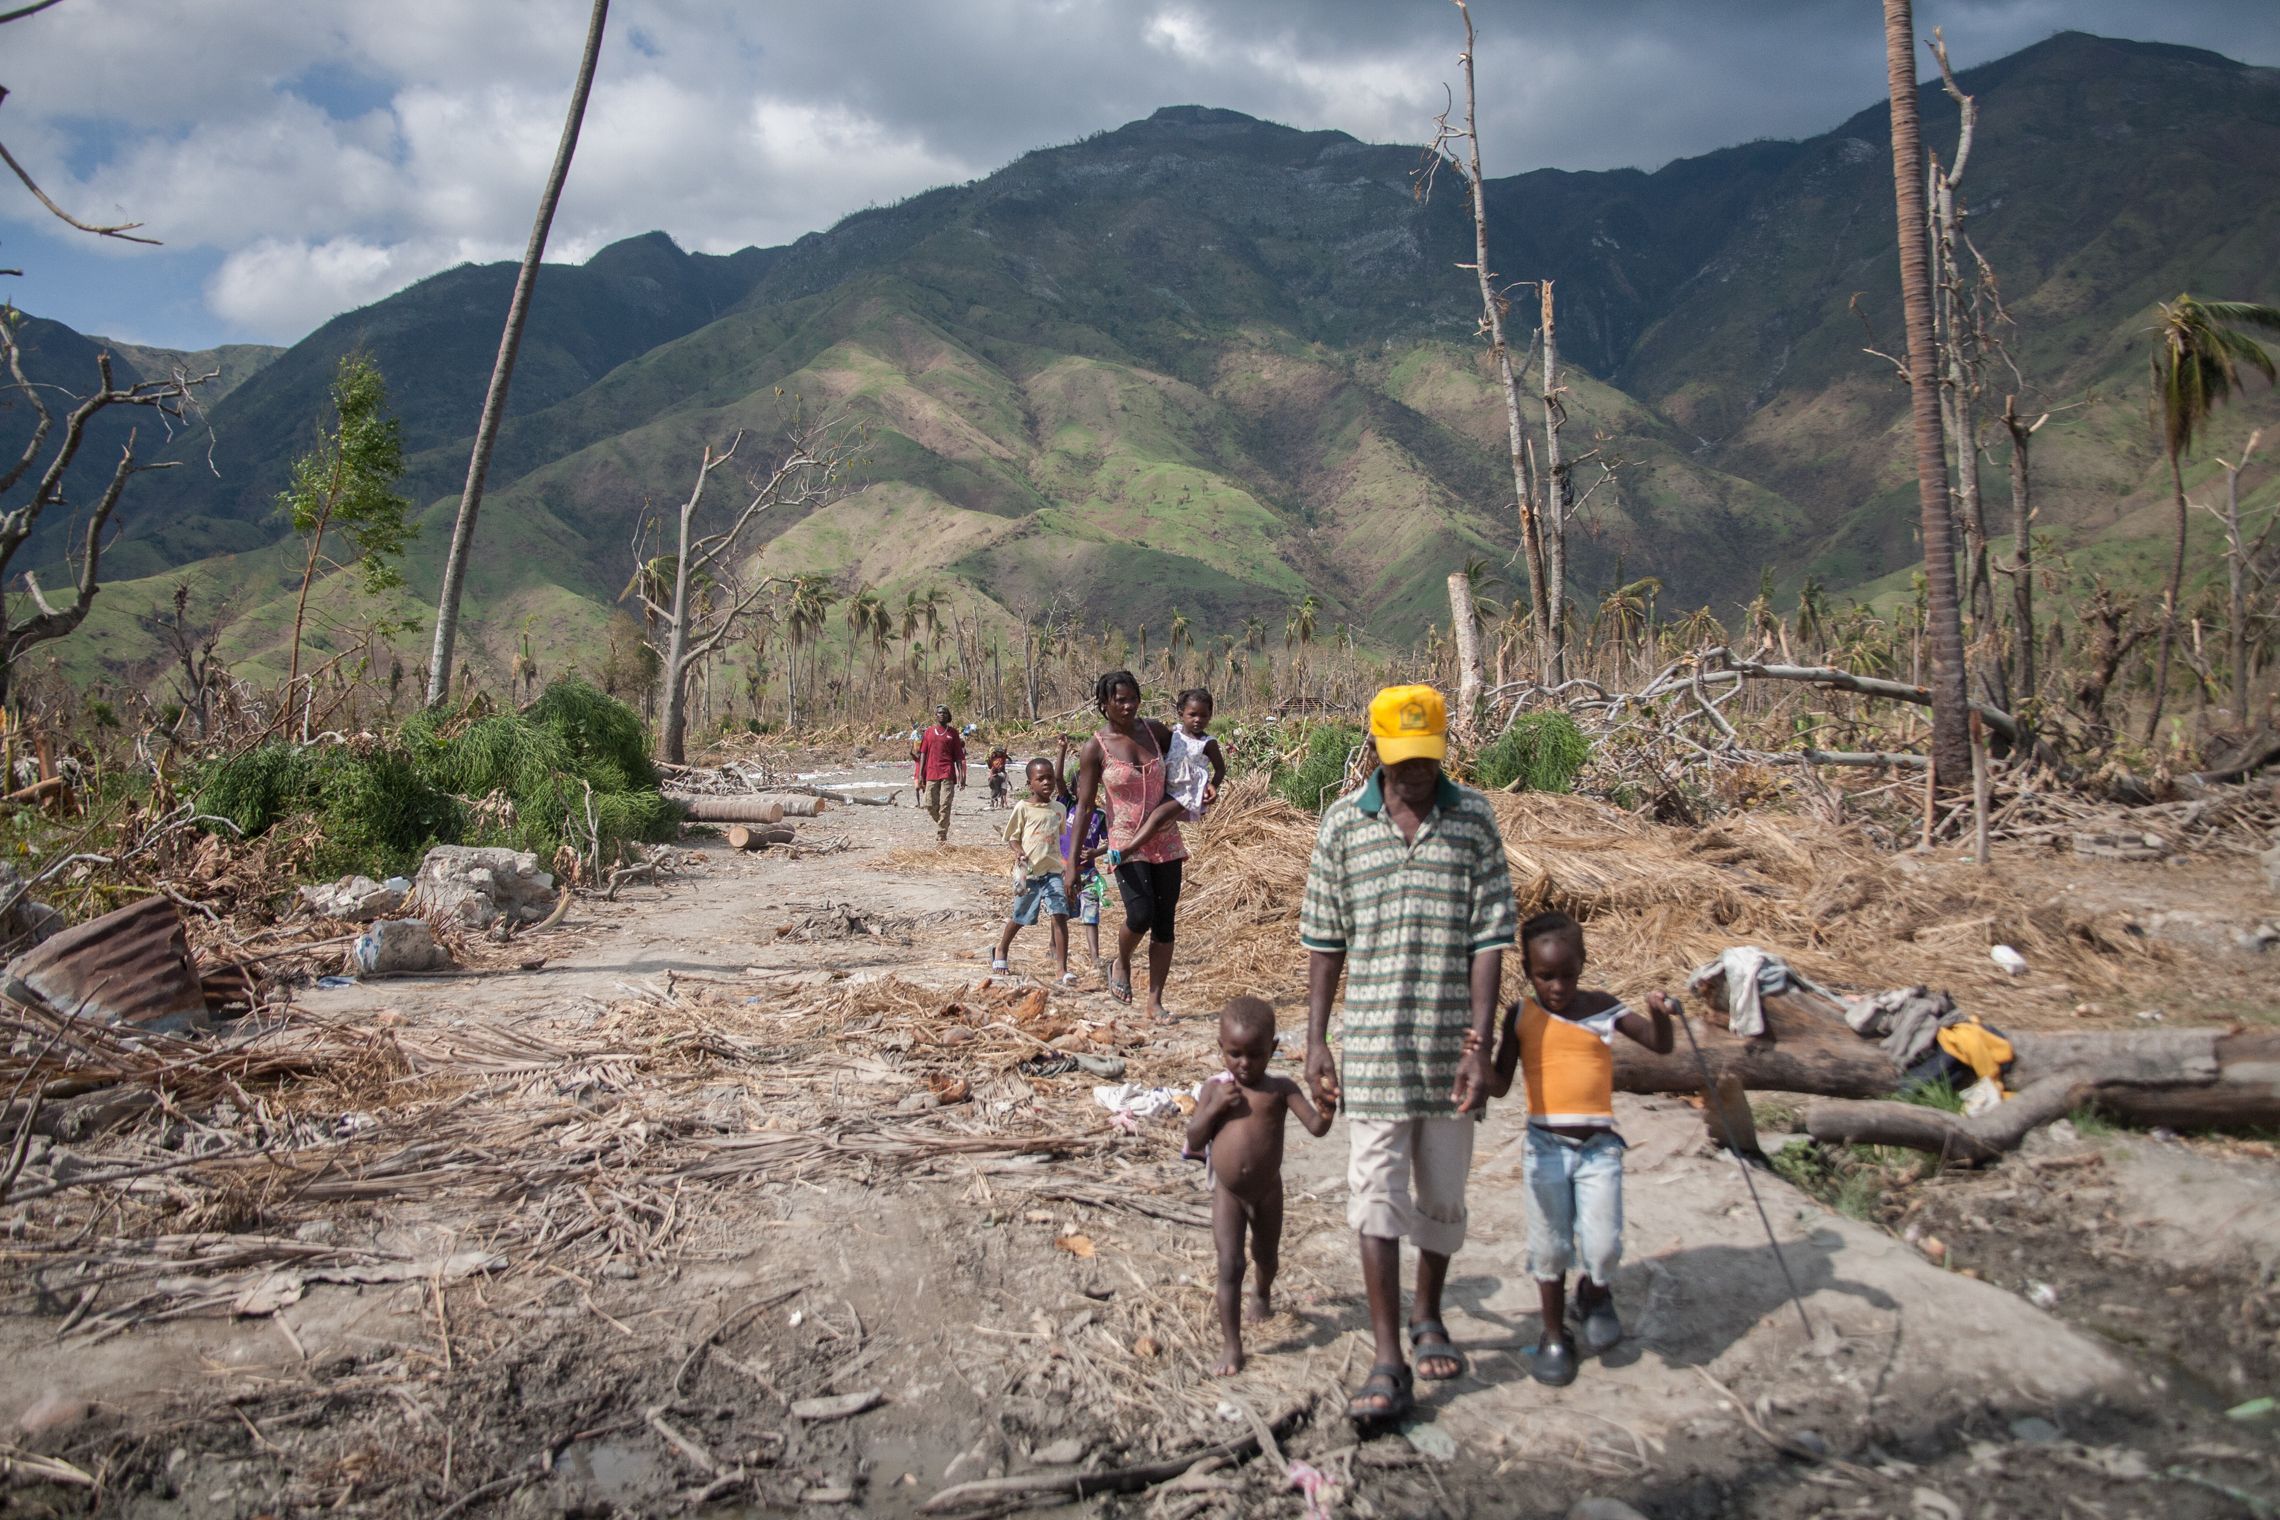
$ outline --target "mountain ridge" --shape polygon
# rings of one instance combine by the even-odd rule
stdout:
[[[1477,345],[1463,186],[1451,176],[1422,204],[1411,192],[1419,152],[1191,104],[1021,157],[986,178],[863,211],[778,249],[695,256],[652,233],[542,274],[477,558],[549,544],[496,577],[481,621],[528,620],[560,655],[591,641],[624,575],[617,563],[642,499],[675,496],[705,441],[781,427],[793,396],[863,418],[875,442],[861,491],[810,521],[771,522],[758,569],[859,575],[891,590],[962,585],[1000,625],[1059,586],[1101,623],[1161,622],[1174,602],[1205,628],[1272,616],[1303,588],[1373,641],[1406,641],[1437,615],[1440,579],[1469,559],[1508,563],[1513,535],[1501,408]],[[1575,590],[1586,606],[1614,569],[1662,576],[1673,601],[1738,606],[1765,565],[1843,585],[1875,583],[1914,554],[1902,389],[1869,357],[1850,293],[1887,347],[1898,338],[1884,105],[1806,140],[1741,144],[1645,170],[1530,170],[1489,184],[1493,257],[1504,278],[1550,276],[1558,293],[1572,456],[1602,445],[1624,461],[1577,546]],[[1964,73],[1984,123],[1964,191],[2022,328],[2013,346],[2052,404],[2081,400],[2037,445],[2051,527],[2095,558],[2155,500],[2154,452],[2131,386],[2140,313],[2176,287],[2255,297],[2272,283],[2280,197],[2237,193],[2280,172],[2280,71],[2073,32]],[[152,584],[223,549],[232,596],[260,603],[260,577],[242,567],[275,537],[272,478],[314,419],[331,363],[354,341],[377,349],[403,412],[413,495],[444,534],[512,270],[500,265],[450,271],[326,325],[214,404],[217,434],[247,454],[222,483],[182,470],[137,506],[125,561]],[[1925,86],[1927,145],[1952,139],[1954,108]],[[415,554],[410,618],[432,585],[435,530]],[[275,619],[251,618],[236,652],[260,662]],[[2182,220],[2202,235],[2160,241],[2145,228]]]

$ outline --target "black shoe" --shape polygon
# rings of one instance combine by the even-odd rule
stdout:
[[[1573,1339],[1563,1334],[1540,1344],[1530,1356],[1530,1371],[1535,1380],[1548,1386],[1563,1387],[1573,1382],[1577,1373],[1577,1356]]]
[[[1588,1354],[1599,1355],[1611,1350],[1623,1340],[1625,1332],[1610,1295],[1601,1299],[1582,1315],[1580,1340],[1583,1348]]]

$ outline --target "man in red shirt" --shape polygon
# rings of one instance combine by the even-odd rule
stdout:
[[[936,721],[913,746],[914,784],[938,830],[938,841],[947,843],[954,793],[965,784],[967,760],[963,739],[953,723],[951,711],[946,705],[936,708]]]

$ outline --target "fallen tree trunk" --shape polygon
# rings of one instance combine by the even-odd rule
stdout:
[[[684,807],[693,821],[713,823],[738,823],[750,825],[771,825],[780,823],[786,813],[779,799],[763,796],[730,796],[665,793],[668,799]]]
[[[2205,1028],[2007,1034],[2017,1057],[2005,1081],[2016,1092],[2057,1087],[2075,1095],[2061,1112],[2087,1102],[2122,1123],[2183,1129],[2257,1128],[2280,1125],[2280,1031],[2238,1031]],[[1902,1084],[1905,1069],[1877,1043],[1854,1035],[1828,1000],[1793,992],[1765,997],[1767,1037],[1744,1040],[1707,1019],[1696,1019],[1696,1032],[1713,1081],[1732,1075],[1747,1089],[1857,1100],[1888,1099]],[[1616,1051],[1616,1086],[1630,1093],[1700,1093],[1703,1076],[1685,1043],[1666,1056],[1620,1041]],[[1939,1119],[1956,1119],[1915,1105],[1880,1104]],[[1941,1127],[1942,1142],[1922,1148],[1943,1150],[1949,1130]],[[1869,1143],[1907,1144],[1904,1140],[1880,1137]],[[1831,1117],[1829,1125],[1865,1122]]]
[[[736,824],[726,830],[726,841],[731,848],[738,851],[753,851],[770,845],[789,844],[795,839],[794,829],[787,825],[752,825]]]
[[[1808,1135],[1818,1142],[1898,1146],[1933,1153],[1946,1162],[1976,1165],[1995,1160],[2017,1148],[2032,1130],[2074,1112],[2091,1090],[2088,1085],[2060,1078],[2042,1081],[1982,1114],[1972,1117],[1906,1102],[1869,1100],[1821,1100],[1809,1106],[1805,1116]]]

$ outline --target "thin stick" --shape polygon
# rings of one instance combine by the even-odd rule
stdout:
[[[1975,823],[1975,860],[1981,869],[1989,867],[1990,835],[1990,776],[1985,734],[1981,716],[1976,710],[1969,713],[1969,732],[1972,748]]]
[[[1757,1190],[1747,1162],[1735,1154],[1736,1162],[1765,1231],[1773,1254],[1784,1278],[1791,1299],[1809,1341],[1813,1338],[1813,1327],[1803,1307],[1801,1295]],[[1682,1011],[1676,1021],[1685,1033],[1701,1074],[1703,1095],[1706,1101],[1715,1102],[1714,1088],[1706,1058],[1689,1022]]]

